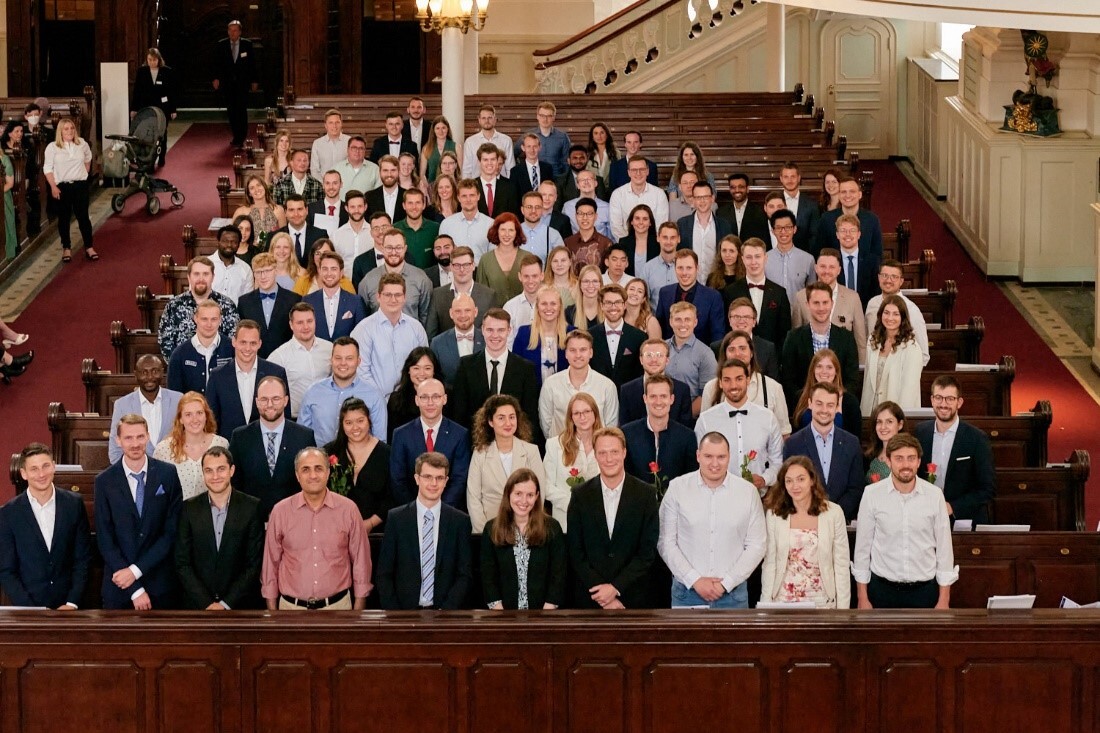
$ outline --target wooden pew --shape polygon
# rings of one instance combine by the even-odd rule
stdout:
[[[156,331],[161,317],[167,305],[172,299],[172,295],[153,295],[148,285],[139,285],[136,289],[135,297],[138,309],[141,315],[142,328]]]
[[[80,465],[86,471],[100,471],[109,465],[108,448],[110,416],[96,413],[71,413],[66,411],[61,402],[51,402],[48,408],[47,421],[52,437],[52,449],[56,463]]]
[[[183,243],[186,259],[188,262],[196,256],[209,256],[215,254],[217,249],[217,237],[205,236],[200,237],[195,230],[194,226],[190,224],[184,225],[181,238]]]
[[[883,232],[883,261],[891,259],[904,263],[909,260],[909,244],[911,237],[911,224],[909,219],[902,219],[893,232]]]
[[[1040,468],[998,468],[996,472],[997,495],[993,503],[992,521],[1001,524],[1029,524],[1033,531],[1087,531],[1085,524],[1085,485],[1090,475],[1090,456],[1086,450],[1074,450],[1064,464],[1055,464]]]
[[[133,373],[135,369],[136,359],[143,354],[152,354],[161,355],[157,339],[157,332],[149,329],[129,330],[121,320],[115,320],[110,325],[110,339],[115,351],[115,372],[126,373]]]
[[[954,370],[957,364],[974,364],[981,363],[980,346],[984,337],[985,327],[984,319],[980,316],[972,316],[966,325],[953,328],[928,328],[930,362],[924,368],[939,371]]]
[[[86,397],[85,411],[107,415],[112,415],[115,401],[119,398],[134,391],[137,385],[135,375],[131,373],[118,373],[100,369],[95,359],[86,357],[82,362],[81,375],[85,387]],[[166,376],[162,376],[161,386],[166,388]]]
[[[995,466],[998,471],[1008,468],[1039,468],[1047,465],[1048,453],[1048,435],[1052,420],[1052,407],[1049,401],[1039,400],[1031,411],[1007,416],[1002,415],[968,416],[964,420],[989,435]],[[863,416],[862,442],[866,448],[872,444],[874,427],[871,416]],[[908,418],[906,429],[911,433],[919,423],[926,421],[930,418]]]
[[[943,289],[939,291],[904,289],[903,294],[915,303],[924,316],[928,324],[940,323],[941,327],[946,329],[954,327],[953,309],[958,293],[956,280],[944,280]]]
[[[173,255],[163,254],[160,258],[159,265],[164,287],[164,294],[171,296],[179,295],[188,290],[187,265],[176,265]]]
[[[930,249],[924,249],[921,254],[920,259],[903,263],[902,267],[903,289],[925,289],[929,287],[931,280],[931,273],[936,260],[935,252]]]
[[[94,470],[68,471],[57,470],[54,477],[54,484],[56,488],[80,494],[82,500],[87,511],[90,524],[94,533],[94,481],[99,472]],[[17,493],[21,493],[27,490],[27,482],[23,480],[19,472],[20,454],[15,452],[11,457],[10,470],[10,479]],[[99,595],[97,589],[96,598]]]

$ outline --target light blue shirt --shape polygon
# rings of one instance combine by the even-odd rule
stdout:
[[[674,266],[674,260],[668,263],[659,255],[646,262],[643,268],[637,272],[637,276],[642,278],[647,283],[652,310],[657,310],[660,289],[677,282]]]
[[[947,469],[960,420],[957,415],[950,428],[941,433],[934,425],[931,456],[924,459],[926,463],[935,463],[937,467],[934,484],[942,490],[944,487]]]
[[[350,335],[359,343],[362,362],[358,375],[369,384],[374,385],[384,398],[388,398],[400,380],[402,367],[409,353],[418,346],[428,347],[426,331],[421,323],[403,312],[395,324],[381,311],[377,311],[357,324]]]
[[[568,169],[568,153],[571,143],[568,134],[553,126],[548,135],[543,135],[537,126],[527,132],[537,135],[540,141],[539,161],[549,163],[552,167],[554,177],[559,176]],[[519,136],[521,145],[523,136]]]
[[[538,257],[546,267],[549,252],[556,247],[563,244],[563,240],[560,234],[549,226],[549,216],[543,216],[536,226],[531,226],[525,219],[521,224],[521,228],[526,240],[525,244],[521,246],[521,249]]]
[[[717,361],[711,348],[692,335],[679,349],[675,344],[675,338],[668,339],[669,359],[665,372],[668,376],[681,381],[688,385],[692,399],[699,397],[705,384],[716,377],[717,369]]]
[[[370,418],[371,434],[385,442],[387,434],[387,411],[386,404],[378,389],[357,376],[347,387],[339,388],[331,376],[315,383],[307,389],[303,397],[298,419],[299,424],[313,429],[317,443],[322,446],[334,440],[337,434],[340,409],[345,400],[352,397],[360,398],[367,406]]]
[[[266,452],[269,439],[267,435],[272,434],[277,435],[274,442],[276,457],[280,449],[284,431],[285,419],[280,421],[279,425],[275,428],[268,428],[260,422],[261,435],[262,439],[262,445],[264,449],[266,459]]]
[[[595,228],[598,233],[602,234],[610,239],[614,242],[617,239],[612,235],[610,220],[610,208],[608,202],[592,197],[597,202],[597,214]],[[570,221],[572,226],[572,230],[575,234],[579,231],[576,219],[576,207],[579,197],[568,201],[563,204],[562,212]]]
[[[845,282],[845,286],[854,291],[857,290],[859,266],[858,253],[858,247],[850,253],[840,250],[841,256],[841,268]],[[848,278],[849,272],[851,267],[852,277]]]
[[[835,429],[833,425],[830,425],[829,431],[824,437],[819,433],[815,427],[811,426],[811,432],[813,436],[819,459],[819,463],[822,469],[822,479],[823,483],[828,481],[830,470],[830,465],[835,434]]]
[[[272,316],[275,303],[275,299],[261,297],[261,306],[264,314],[265,324],[266,325],[270,326]],[[261,295],[273,293],[277,296],[278,290],[278,283],[272,291],[257,290]]]
[[[777,248],[770,250],[767,254],[767,259],[765,265],[765,274],[767,278],[781,285],[786,289],[789,301],[795,304],[797,294],[805,287],[816,280],[815,263],[814,257],[807,252],[796,247],[792,247],[787,253],[783,253]]]

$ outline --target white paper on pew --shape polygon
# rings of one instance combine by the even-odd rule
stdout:
[[[1023,594],[1020,595],[992,596],[987,599],[987,609],[1029,609],[1033,608],[1036,597],[1035,595]]]
[[[28,610],[41,611],[45,611],[54,610],[47,607],[33,607],[11,606],[4,607],[0,605],[0,610],[5,611],[23,611]]]
[[[955,367],[955,372],[989,372],[998,370],[998,365],[992,364],[967,364],[957,363]]]
[[[56,464],[55,470],[61,472],[76,472],[83,471],[82,465],[78,464]]]
[[[937,331],[942,330],[942,325],[938,323],[926,323],[926,331]]]
[[[973,520],[963,520],[961,519],[954,522],[953,531],[958,532],[970,532],[973,528]]]
[[[816,609],[817,605],[812,601],[782,602],[762,601],[756,604],[756,609],[761,610],[774,610],[797,609]]]
[[[904,295],[921,295],[930,293],[928,288],[911,288],[909,289],[903,289],[899,292]]]
[[[1059,608],[1071,609],[1086,608],[1100,608],[1100,602],[1096,602],[1082,605],[1075,602],[1067,597],[1063,596],[1059,604]]]
[[[233,220],[231,218],[215,217],[211,219],[208,229],[215,232],[224,226],[228,226],[233,224]]]
[[[1030,532],[1030,525],[1022,524],[977,524],[975,531],[980,532],[1002,533],[1021,532]]]
[[[676,609],[701,610],[710,610],[710,605],[691,605],[689,606],[677,606]]]
[[[288,106],[290,109],[311,110],[316,107],[312,104],[301,103],[303,104],[296,104]]]

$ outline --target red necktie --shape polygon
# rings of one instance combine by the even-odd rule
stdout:
[[[486,201],[488,214],[491,218],[493,215],[494,205],[494,201],[493,188],[491,182],[486,184],[487,197]]]
[[[333,205],[329,205],[328,208],[328,216],[333,218],[334,214],[335,208]]]
[[[434,429],[428,428],[426,432],[426,448],[427,452],[434,452],[434,440],[432,434]]]

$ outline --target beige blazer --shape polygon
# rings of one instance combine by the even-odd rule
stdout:
[[[819,516],[819,532],[818,559],[823,585],[828,600],[827,607],[845,609],[851,605],[850,549],[843,510],[835,503],[829,501],[827,510]],[[762,586],[761,601],[770,602],[777,601],[786,571],[790,542],[790,519],[781,519],[768,510],[765,514],[767,535],[766,552],[762,568]]]
[[[837,285],[831,323],[853,332],[857,347],[859,364],[865,364],[868,333],[866,319],[858,293],[844,286]],[[798,328],[810,321],[806,290],[802,289],[797,294],[792,305],[792,328]]]
[[[887,357],[883,359],[879,350],[871,348],[868,339],[867,361],[863,376],[861,410],[863,414],[870,415],[875,406],[886,400],[894,401],[905,411],[921,407],[921,392],[920,385],[923,367],[923,356],[917,341],[908,341],[901,344]],[[881,380],[878,375],[881,370],[882,374]]]
[[[473,451],[467,481],[467,505],[474,533],[480,533],[489,519],[496,518],[503,495],[504,486],[508,478],[500,459],[500,453],[494,441],[484,450]],[[528,468],[535,472],[545,497],[545,476],[541,457],[536,446],[515,437],[512,454],[512,472],[521,468]]]

